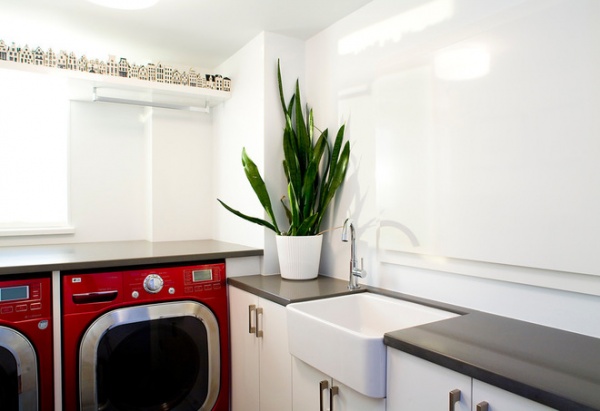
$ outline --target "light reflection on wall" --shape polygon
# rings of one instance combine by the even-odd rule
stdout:
[[[418,32],[449,19],[454,15],[454,0],[435,0],[420,6],[412,9],[385,20],[364,28],[342,38],[338,42],[338,54],[343,55],[352,53],[357,54],[370,47],[377,46],[382,47],[391,42],[395,43],[399,42],[404,34],[414,32]]]
[[[469,47],[448,49],[439,51],[434,58],[434,66],[435,74],[439,79],[456,81],[473,79],[482,77],[488,74],[490,69],[490,54],[483,46],[477,47]]]

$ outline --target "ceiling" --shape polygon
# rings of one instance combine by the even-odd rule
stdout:
[[[140,64],[159,61],[174,65],[185,64],[197,67],[214,68],[231,56],[262,31],[267,31],[305,40],[371,1],[366,0],[161,0],[156,6],[144,10],[132,11],[107,9],[84,0],[1,0],[0,5],[0,39],[22,46],[62,49],[104,60],[107,56],[92,53],[107,53],[127,58],[131,61]]]

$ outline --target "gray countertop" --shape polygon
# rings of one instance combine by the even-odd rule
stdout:
[[[230,243],[211,240],[158,242],[140,241],[105,242],[49,245],[0,247],[0,275],[40,272],[89,269],[167,263],[172,263],[213,260],[237,257],[258,256],[263,255],[263,250]]]
[[[517,320],[462,308],[393,292],[368,287],[358,291],[370,291],[458,313],[458,317],[387,333],[384,337],[384,342],[387,346],[395,348],[516,394],[559,410],[600,410],[600,339]],[[230,284],[283,305],[307,300],[348,294],[347,281],[322,276],[314,280],[300,282],[283,280],[280,276],[256,276],[229,278]]]
[[[600,339],[499,316],[478,312],[474,312],[463,316],[388,333],[384,337],[385,344],[445,367],[559,410],[600,410]]]
[[[228,283],[236,287],[252,293],[284,306],[293,303],[327,297],[337,296],[366,291],[364,288],[352,291],[348,290],[348,282],[333,278],[319,275],[318,279],[298,281],[282,279],[280,275],[270,275],[268,276],[256,275],[250,276],[228,278]]]

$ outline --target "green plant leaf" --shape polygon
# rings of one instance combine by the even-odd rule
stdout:
[[[288,111],[286,109],[285,100],[283,90],[281,73],[280,66],[280,61],[278,58],[277,63],[277,67],[278,85],[280,98],[283,111],[286,116],[288,115]]]
[[[283,164],[286,176],[288,176],[288,181],[294,188],[295,192],[300,192],[302,184],[302,175],[299,160],[297,156],[297,146],[294,145],[293,131],[287,128],[284,130],[283,139],[284,160]]]
[[[298,156],[301,172],[304,173],[307,167],[309,159],[309,154],[311,146],[304,118],[300,94],[299,81],[296,81],[296,85],[295,100],[294,104],[295,108],[295,123],[294,123],[298,145]]]
[[[258,218],[249,216],[229,206],[225,203],[219,199],[217,199],[223,206],[225,208],[229,211],[238,216],[252,223],[267,227],[273,231],[277,234],[280,234],[277,228],[272,224],[265,220]]]
[[[261,176],[256,165],[247,154],[245,148],[242,151],[242,163],[248,180],[261,204],[269,217],[276,232],[280,231],[277,225],[275,216],[272,207],[270,197],[266,188],[264,181]]]
[[[286,203],[285,202],[285,196],[284,196],[282,197],[281,197],[280,201],[285,211],[286,217],[288,221],[288,224],[292,225],[292,214],[290,209]]]
[[[297,200],[297,196],[292,185],[293,184],[288,184],[288,195],[290,206],[291,221],[290,228],[288,231],[288,235],[296,235],[295,233],[297,229],[301,222],[300,219],[300,215],[299,204]]]
[[[317,234],[317,232],[315,226],[315,225],[317,221],[318,217],[317,213],[312,215],[308,216],[300,225],[297,230],[297,234],[295,235],[303,235],[301,236],[313,235]]]

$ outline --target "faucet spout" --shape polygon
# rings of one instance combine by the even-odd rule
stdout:
[[[361,266],[362,267],[358,268],[358,263],[356,257],[356,243],[355,230],[352,219],[349,218],[345,220],[342,232],[342,238],[341,238],[343,242],[348,242],[348,231],[350,231],[351,252],[349,276],[349,283],[348,288],[352,290],[360,288],[360,285],[358,283],[358,277],[364,278],[366,276],[366,272],[363,268],[362,258],[361,261]]]

